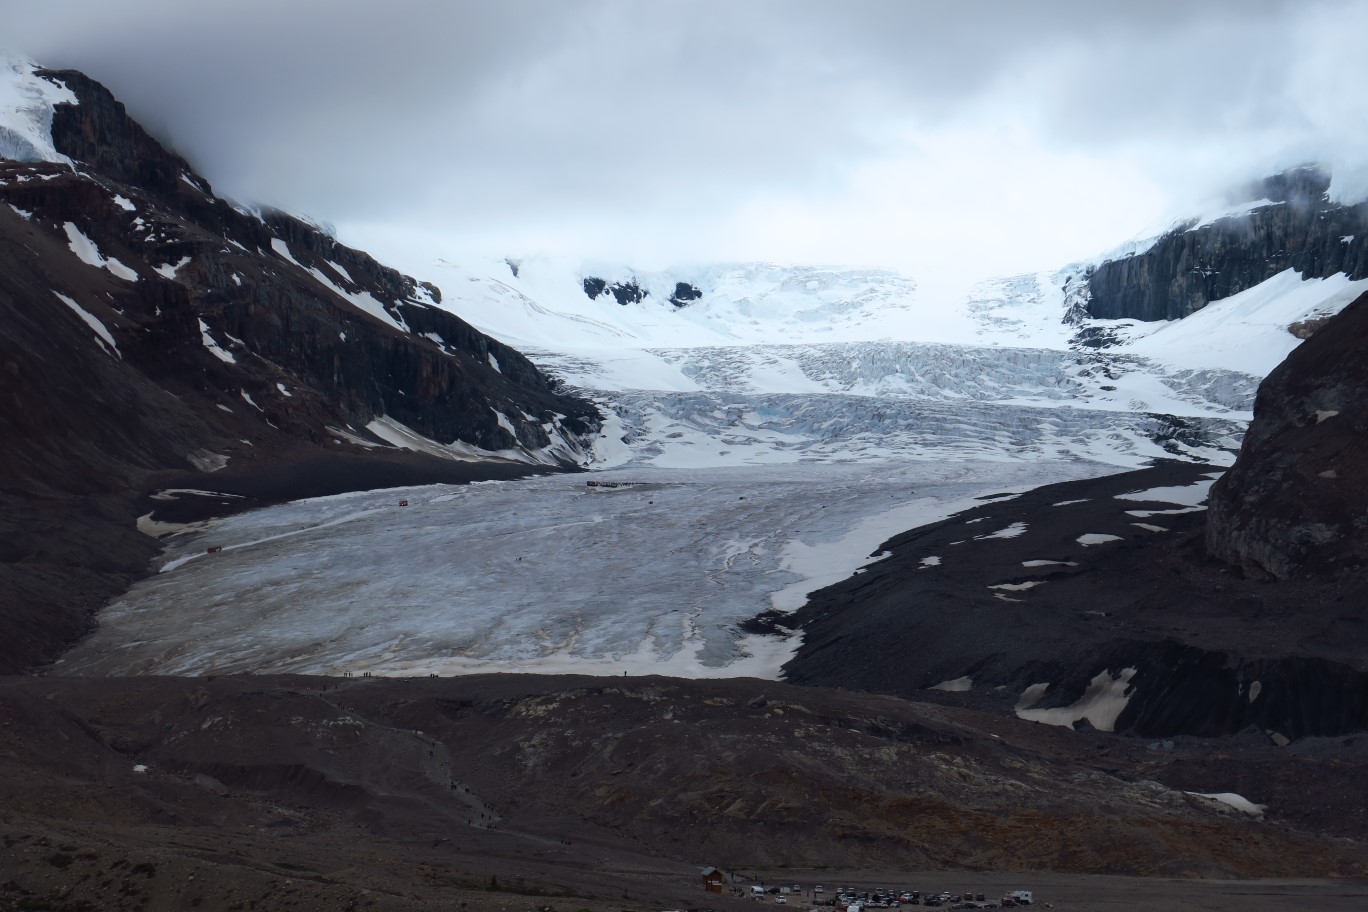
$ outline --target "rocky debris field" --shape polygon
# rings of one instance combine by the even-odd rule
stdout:
[[[1363,569],[1274,581],[1211,558],[1206,552],[1204,500],[1221,467],[1170,463],[1135,472],[1041,487],[1017,496],[984,498],[982,506],[893,537],[881,547],[887,556],[845,581],[815,593],[792,619],[804,632],[803,646],[785,668],[787,681],[918,696],[934,687],[1004,714],[1053,712],[1053,720],[1151,737],[1248,735],[1275,740],[1360,733],[1368,722],[1368,674],[1361,611],[1368,585]]]
[[[246,677],[113,679],[12,678],[0,680],[0,897],[20,908],[236,909],[449,907],[578,910],[700,907],[697,868],[711,863],[731,870],[809,868],[1096,872],[1187,878],[1365,876],[1368,860],[1362,817],[1327,821],[1343,783],[1361,781],[1368,758],[1364,738],[1302,742],[1287,750],[1265,743],[1188,740],[1154,743],[1003,718],[973,708],[743,679],[712,681],[492,675],[449,679]],[[1224,793],[1239,787],[1266,808],[1259,817],[1193,793]],[[1307,795],[1325,816],[1306,814]]]

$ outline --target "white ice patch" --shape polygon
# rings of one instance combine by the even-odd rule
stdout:
[[[8,204],[10,209],[22,218],[26,220],[32,220],[32,211],[24,210],[12,204]]]
[[[1341,413],[1337,410],[1316,410],[1316,423],[1319,424],[1331,418],[1338,416]]]
[[[967,497],[948,500],[922,497],[883,513],[868,517],[838,540],[809,544],[794,539],[784,549],[782,569],[801,575],[802,579],[774,593],[771,597],[771,608],[782,613],[791,613],[804,606],[809,592],[845,580],[859,567],[869,562],[869,556],[878,545],[902,531],[938,521],[979,504],[975,497]]]
[[[1076,538],[1076,542],[1085,547],[1116,541],[1123,540],[1120,536],[1098,533],[1086,533]]]
[[[293,256],[286,242],[278,237],[273,237],[270,243],[271,249],[278,255],[292,264],[301,268],[304,268]]]
[[[487,357],[489,365],[497,372],[501,373],[501,369],[498,360],[492,352],[488,352]]]
[[[510,461],[532,463],[538,461],[523,449],[508,449],[497,451],[490,451],[459,440],[444,444],[426,437],[387,416],[382,416],[367,424],[366,429],[376,436],[394,446],[457,461]]]
[[[244,390],[240,390],[240,394],[242,399],[258,411],[260,412],[264,411],[261,407],[257,405],[248,392]]]
[[[327,289],[365,313],[403,332],[409,332],[409,327],[384,308],[382,304],[368,292],[349,292],[334,283],[316,267],[306,270],[321,284]]]
[[[1015,711],[1019,712],[1032,707],[1042,699],[1044,694],[1050,685],[1047,683],[1037,683],[1029,686],[1025,689],[1019,697],[1015,705]]]
[[[70,297],[54,291],[54,295],[65,304],[95,332],[97,340],[107,353],[121,359],[121,354],[115,341],[105,325],[97,318],[85,310]]]
[[[120,195],[116,195],[113,201],[118,207],[127,211],[136,211],[136,207],[132,201]]]
[[[1134,692],[1129,690],[1129,682],[1136,672],[1136,668],[1125,668],[1115,678],[1106,670],[1099,672],[1091,681],[1081,698],[1073,706],[1047,709],[1020,708],[1027,697],[1037,686],[1041,689],[1034,691],[1035,698],[1029,705],[1034,705],[1044,693],[1047,685],[1033,685],[1024,692],[1015,712],[1018,717],[1026,720],[1071,728],[1076,722],[1085,719],[1100,731],[1112,732],[1117,719],[1128,703]]]
[[[139,278],[138,274],[114,258],[105,258],[91,239],[82,233],[74,223],[67,221],[64,225],[69,241],[69,247],[82,261],[97,268],[106,269],[118,278],[128,281],[136,282]]]
[[[277,383],[276,386],[279,392],[286,397],[292,397],[292,395],[283,383]]]
[[[965,676],[954,679],[945,681],[927,688],[929,690],[948,692],[967,692],[972,690],[973,686],[973,679],[969,676]]]
[[[1171,531],[1168,528],[1152,524],[1140,522],[1130,524],[1147,531],[1154,532],[1154,533]]]
[[[210,333],[210,330],[205,320],[201,319],[198,322],[201,333],[202,343],[216,357],[220,360],[226,363],[236,363],[236,359],[231,353],[219,346]]]
[[[1019,592],[1029,590],[1038,586],[1044,585],[1046,581],[1042,580],[1035,580],[1016,583],[1006,583],[987,586],[991,590],[999,590]]]
[[[929,556],[921,558],[920,565],[923,567],[931,567],[940,566],[942,562],[942,558],[939,556]]]
[[[1192,507],[1164,510],[1130,510],[1124,511],[1127,515],[1142,519],[1158,516],[1163,516],[1178,515],[1196,512],[1202,512],[1207,510],[1207,506],[1192,506]]]
[[[1186,506],[1196,506],[1206,502],[1214,479],[1207,478],[1188,485],[1160,487],[1115,495],[1116,499],[1136,501],[1154,501]]]
[[[1042,559],[1022,561],[1022,566],[1026,568],[1036,568],[1050,566],[1077,566],[1077,563],[1072,561],[1065,561]]]
[[[1069,505],[1088,502],[1089,499],[1074,499],[1058,502],[1051,505],[1054,507],[1061,507]]]
[[[154,267],[154,271],[163,277],[169,280],[175,280],[180,269],[191,262],[190,256],[183,256],[176,264],[165,264]]]
[[[991,533],[979,536],[975,536],[975,540],[998,539],[1009,539],[1017,537],[1023,534],[1027,531],[1027,524],[1023,522],[1017,522]]]
[[[1187,790],[1186,794],[1222,804],[1242,813],[1257,817],[1262,817],[1268,805],[1256,804],[1236,793],[1201,793]]]
[[[330,260],[326,260],[327,264],[335,271],[346,281],[352,285],[358,285],[347,270],[339,264]]]

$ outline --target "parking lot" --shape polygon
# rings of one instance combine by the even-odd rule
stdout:
[[[1037,903],[1033,890],[1015,889],[999,895],[982,888],[963,887],[961,891],[888,887],[865,887],[840,884],[830,887],[824,884],[755,884],[734,886],[735,895],[749,895],[756,900],[782,905],[806,905],[811,908],[831,907],[842,912],[862,912],[867,909],[894,909],[908,906],[948,907],[958,909],[982,908],[987,909],[1024,907]]]

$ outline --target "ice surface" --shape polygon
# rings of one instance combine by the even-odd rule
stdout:
[[[78,104],[76,95],[59,83],[54,83],[35,75],[36,65],[30,60],[9,58],[0,53],[0,158],[29,162],[41,161],[70,163],[69,159],[57,152],[52,142],[51,127],[54,106],[59,103]]]
[[[598,473],[593,479],[641,483],[609,491],[585,485],[582,474],[458,487],[438,486],[315,499],[242,514],[167,538],[168,566],[104,611],[97,631],[68,654],[62,673],[97,674],[368,671],[393,675],[505,670],[664,673],[688,676],[751,674],[774,678],[797,644],[796,639],[745,636],[737,625],[771,608],[778,591],[807,591],[829,577],[843,577],[870,560],[868,543],[883,534],[878,518],[903,508],[922,515],[946,511],[1009,483],[1042,483],[1105,473],[1108,467],[1074,461],[1027,464],[929,461],[886,465],[805,465],[696,471],[635,468]],[[825,550],[823,559],[808,567],[792,557]]]

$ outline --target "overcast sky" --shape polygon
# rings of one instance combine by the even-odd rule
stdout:
[[[939,0],[385,0],[238,0],[213,4],[180,0],[46,0],[6,4],[3,44],[50,67],[77,67],[107,84],[149,128],[187,157],[224,195],[309,214],[335,224],[341,238],[412,270],[429,255],[565,253],[659,268],[674,262],[753,259],[899,266],[927,279],[1051,268],[1098,252],[1197,205],[1242,179],[1313,158],[1331,164],[1346,195],[1368,190],[1367,0]]]

